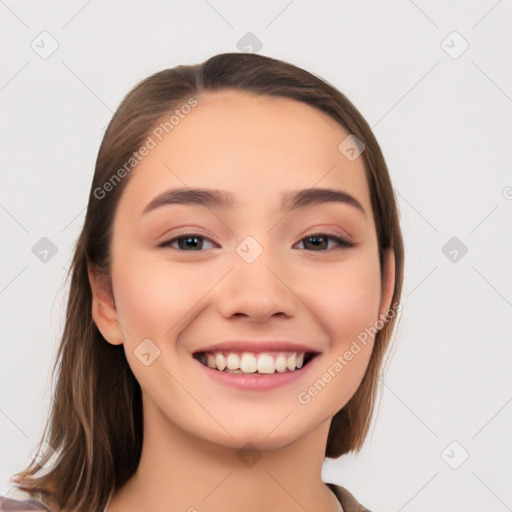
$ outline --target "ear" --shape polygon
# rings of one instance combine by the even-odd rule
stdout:
[[[385,319],[391,306],[391,301],[393,296],[395,284],[395,258],[393,249],[391,248],[384,251],[384,265],[382,278],[381,301],[379,309],[379,318]]]
[[[119,322],[114,300],[110,278],[97,270],[88,267],[88,274],[93,298],[92,305],[92,316],[97,327],[105,339],[110,343],[114,345],[121,345],[125,339]]]

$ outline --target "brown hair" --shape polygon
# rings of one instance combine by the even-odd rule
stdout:
[[[111,494],[123,486],[136,470],[141,454],[143,434],[141,389],[127,362],[122,345],[112,345],[103,338],[92,318],[92,295],[88,275],[88,265],[109,276],[109,252],[114,211],[128,178],[119,172],[133,156],[164,116],[203,92],[224,89],[234,89],[257,94],[289,98],[311,105],[329,116],[365,144],[363,158],[377,233],[381,271],[384,249],[392,248],[395,256],[395,284],[392,304],[399,304],[403,278],[403,244],[396,201],[383,155],[370,127],[359,112],[343,94],[324,80],[287,62],[256,54],[224,53],[212,57],[200,64],[178,66],[158,72],[141,81],[126,95],[108,125],[99,149],[83,229],[77,241],[69,274],[71,280],[64,329],[52,374],[58,369],[51,411],[37,449],[37,459],[11,479],[19,488],[56,503],[60,509],[85,512],[103,510]],[[393,315],[376,334],[374,346],[364,378],[352,398],[333,418],[328,436],[325,455],[332,458],[360,450],[370,427],[384,355],[391,339],[396,319]],[[107,190],[106,184],[116,173],[123,178],[98,199],[98,190]],[[57,450],[52,464],[47,464],[53,450]],[[53,449],[44,451],[46,443]],[[35,477],[43,469],[45,474]]]

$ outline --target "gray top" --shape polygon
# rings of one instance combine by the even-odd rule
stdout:
[[[16,491],[16,497],[0,496],[0,512],[21,512],[36,511],[53,512],[39,500],[22,491]],[[338,499],[343,508],[343,512],[372,512],[359,503],[349,491],[342,487],[331,483],[325,484],[330,488]]]

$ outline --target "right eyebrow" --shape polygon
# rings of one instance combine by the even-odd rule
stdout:
[[[154,198],[144,209],[142,215],[143,215],[160,207],[168,205],[183,204],[200,205],[215,208],[225,209],[233,206],[233,195],[225,191],[200,188],[181,188],[179,189],[172,189],[168,190]]]

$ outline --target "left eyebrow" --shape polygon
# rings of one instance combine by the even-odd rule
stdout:
[[[195,188],[181,188],[179,189],[171,189],[155,197],[143,210],[142,215],[163,206],[180,204],[208,206],[206,207],[221,209],[227,209],[232,207],[234,203],[234,196],[229,192],[215,189]],[[292,191],[284,194],[281,206],[281,211],[287,209],[292,210],[306,207],[311,205],[332,202],[343,203],[353,207],[359,211],[366,217],[365,210],[358,200],[346,192],[339,190],[327,188],[310,188],[296,191]]]
[[[346,204],[358,210],[366,217],[365,211],[362,205],[355,197],[343,191],[329,188],[309,188],[290,192],[284,195],[283,203],[281,210],[288,208],[292,210],[305,207],[312,205],[333,202]]]

